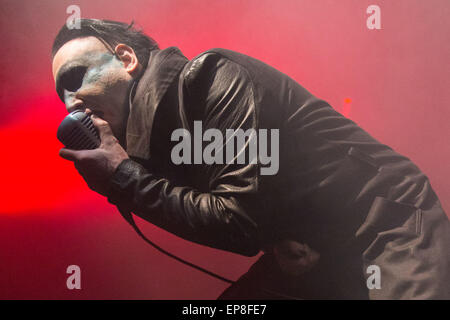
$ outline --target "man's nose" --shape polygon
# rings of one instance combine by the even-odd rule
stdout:
[[[66,90],[65,89],[65,93],[64,102],[66,106],[66,110],[70,113],[76,110],[84,110],[85,106],[84,102],[78,97],[77,97],[75,92],[70,92]]]
[[[85,107],[84,101],[76,99],[78,100],[73,100],[69,102],[66,102],[66,108],[69,113],[70,113],[76,110],[80,110],[84,111]]]
[[[83,103],[79,103],[81,104],[77,104],[66,107],[67,111],[70,113],[76,110],[79,110],[84,111],[85,108]]]

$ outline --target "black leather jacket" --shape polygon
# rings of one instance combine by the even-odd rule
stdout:
[[[190,241],[248,256],[254,255],[277,239],[288,238],[308,243],[322,253],[337,247],[357,242],[366,229],[361,227],[374,203],[402,203],[406,206],[426,207],[436,199],[427,179],[412,162],[376,140],[350,120],[338,113],[326,102],[315,97],[288,76],[257,60],[242,54],[222,49],[209,50],[188,61],[176,47],[152,51],[147,69],[131,93],[127,135],[127,151],[131,158],[121,163],[112,179],[108,200],[124,210],[129,210],[154,224]],[[170,159],[170,153],[175,142],[170,141],[171,133],[175,128],[186,128],[191,132],[195,120],[203,121],[203,128],[234,129],[280,129],[280,165],[277,175],[260,175],[259,164],[174,165]]]

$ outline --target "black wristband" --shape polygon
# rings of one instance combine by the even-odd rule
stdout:
[[[132,190],[130,190],[131,185],[133,180],[146,172],[145,168],[138,163],[130,159],[124,159],[119,165],[116,169],[110,180],[109,188],[107,194],[107,198],[109,202],[115,205],[122,204],[126,204],[132,201]]]

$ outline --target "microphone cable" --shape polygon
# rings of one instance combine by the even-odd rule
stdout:
[[[119,208],[119,211],[125,219],[133,228],[140,237],[149,244],[162,253],[182,263],[200,271],[211,276],[227,283],[233,284],[235,281],[226,278],[192,263],[181,258],[163,249],[147,238],[142,232],[136,224],[131,212],[127,212]]]
[[[160,252],[174,259],[179,262],[215,278],[227,283],[233,284],[237,282],[232,280],[231,280],[199,266],[194,264],[179,257],[165,250],[147,238],[142,232],[137,225],[135,221],[131,212],[123,210],[118,208],[121,214],[128,223],[132,226],[135,231],[142,239]],[[305,300],[298,297],[288,295],[281,293],[262,287],[259,289],[269,294],[278,296],[280,298],[287,300]]]
[[[119,211],[126,221],[132,226],[135,231],[142,239],[160,252],[174,259],[179,262],[215,278],[227,283],[233,284],[237,282],[232,280],[231,280],[199,266],[183,259],[165,250],[147,238],[142,232],[137,225],[135,221],[131,212],[122,209],[118,207]],[[274,291],[263,287],[259,289],[269,294],[278,296],[280,298],[287,300],[304,300],[304,299]]]

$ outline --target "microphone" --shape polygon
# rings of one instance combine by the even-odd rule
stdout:
[[[66,148],[70,149],[79,150],[94,149],[100,146],[100,140],[99,135],[90,117],[84,112],[80,110],[75,110],[65,117],[59,126],[57,132],[57,137],[59,141],[63,143]]]
[[[65,117],[58,128],[57,133],[58,140],[63,143],[65,147],[69,149],[80,150],[94,149],[100,146],[101,141],[98,132],[91,119],[86,113],[80,110],[75,110]],[[124,218],[145,241],[161,252],[184,264],[196,269],[220,280],[230,283],[234,283],[235,282],[217,274],[176,256],[160,247],[147,238],[141,231],[134,221],[131,211],[127,211],[120,206],[118,206],[119,211]]]

